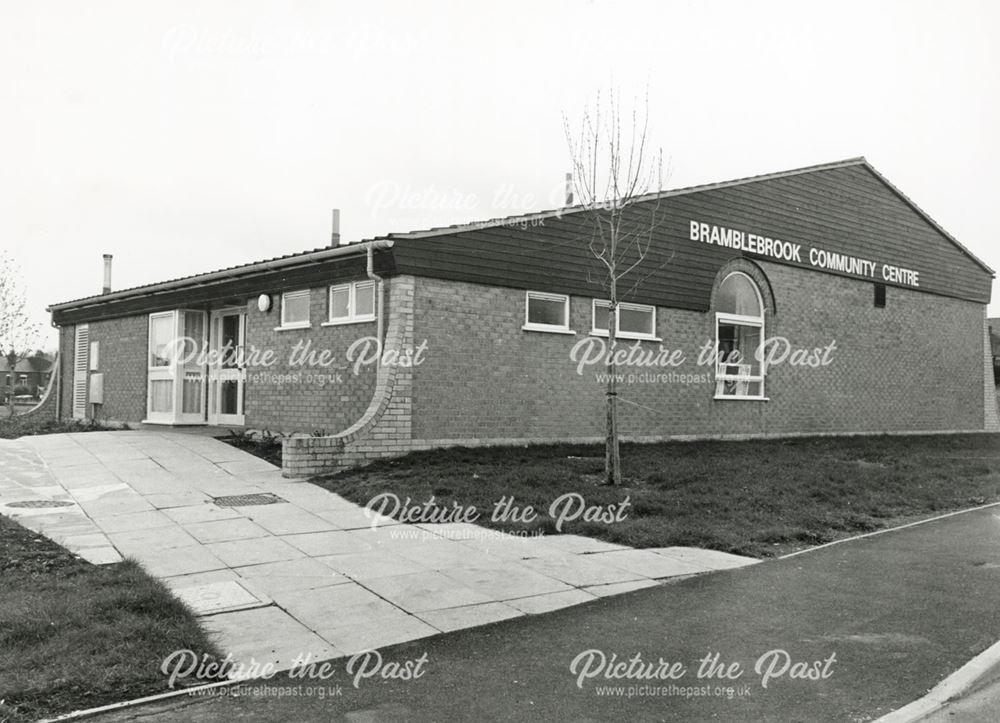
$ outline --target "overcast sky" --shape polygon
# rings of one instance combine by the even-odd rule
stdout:
[[[7,2],[0,5],[0,240],[22,266],[30,302],[46,325],[45,305],[100,292],[103,253],[114,253],[114,288],[168,279],[329,244],[330,208],[342,208],[341,236],[348,242],[381,234],[549,208],[560,203],[563,174],[570,169],[561,116],[577,117],[599,88],[616,87],[626,102],[649,91],[650,136],[670,160],[669,188],[719,181],[862,155],[992,268],[1000,268],[1000,179],[1000,3],[983,1],[745,2],[335,2],[330,0],[254,2]]]

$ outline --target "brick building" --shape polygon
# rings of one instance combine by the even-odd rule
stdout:
[[[60,414],[133,423],[234,425],[295,435],[284,441],[284,469],[292,475],[328,470],[410,450],[455,444],[524,443],[557,440],[598,440],[603,436],[608,309],[596,262],[588,248],[591,216],[578,206],[519,217],[380,237],[50,306],[61,344]],[[649,251],[618,312],[621,429],[625,438],[636,439],[999,430],[986,316],[994,273],[861,158],[773,174],[655,194],[632,208],[630,220],[652,229]]]
[[[51,378],[53,361],[48,354],[37,353],[29,357],[17,361],[15,368],[11,370],[9,360],[4,356],[0,356],[0,395],[5,401],[8,394],[25,394],[36,398],[46,389]]]

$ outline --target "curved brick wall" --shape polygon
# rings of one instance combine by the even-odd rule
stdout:
[[[283,440],[283,476],[300,477],[332,472],[360,465],[373,459],[400,454],[410,449],[412,368],[407,366],[384,366],[379,363],[375,388],[370,404],[362,416],[348,428],[334,435],[310,437],[294,437]],[[385,353],[401,352],[413,346],[414,277],[396,277],[387,281],[390,312],[383,347]]]

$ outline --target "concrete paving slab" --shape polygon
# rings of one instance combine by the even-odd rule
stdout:
[[[185,529],[200,542],[207,544],[210,543],[268,537],[270,536],[267,531],[247,519],[241,517],[208,522],[190,523],[185,525]]]
[[[115,548],[110,546],[103,546],[99,547],[94,547],[78,549],[76,553],[78,556],[91,563],[97,565],[103,565],[121,562],[123,558]]]
[[[437,524],[418,524],[412,526],[429,532],[438,537],[456,541],[482,539],[484,537],[484,533],[497,532],[471,523],[439,523]]]
[[[422,540],[418,545],[414,541],[397,538],[392,544],[386,545],[387,549],[417,562],[433,570],[449,569],[463,565],[485,565],[495,561],[488,554],[468,547],[462,543],[442,539],[438,540]]]
[[[605,585],[584,587],[582,590],[595,596],[602,597],[617,595],[636,590],[654,586],[658,584],[656,580],[647,579],[642,580]]]
[[[270,595],[275,590],[282,592],[308,590],[351,581],[316,558],[302,558],[290,560],[238,567],[233,569],[240,577],[268,590]]]
[[[146,511],[154,511],[154,508],[138,495],[114,499],[103,498],[89,502],[81,500],[80,505],[92,519],[113,517],[125,514]]]
[[[233,508],[221,507],[208,503],[200,503],[187,506],[162,509],[162,514],[174,522],[185,525],[193,523],[210,522],[244,517],[240,512]]]
[[[597,539],[576,535],[550,535],[534,538],[534,546],[540,550],[548,548],[554,548],[559,551],[580,554],[603,552],[618,550],[631,550],[628,546],[612,543]]]
[[[534,542],[536,538],[502,534],[491,529],[487,533],[474,538],[455,539],[456,541],[473,550],[491,557],[514,561],[544,556],[548,554],[554,555],[569,554],[554,548],[539,548]]]
[[[327,633],[339,629],[371,625],[395,619],[399,615],[407,616],[405,612],[366,588],[352,582],[308,590],[274,592],[274,601],[295,618],[325,638],[332,641]]]
[[[372,551],[319,557],[315,559],[341,574],[356,580],[362,581],[382,577],[386,577],[406,574],[430,572],[430,569],[413,560],[386,550],[374,550]]]
[[[347,656],[360,652],[424,638],[438,634],[440,630],[415,617],[398,612],[375,621],[360,622],[346,627],[332,629],[324,633],[323,637]]]
[[[156,509],[166,509],[171,508],[186,507],[210,502],[210,498],[201,492],[193,491],[180,491],[148,494],[144,495],[146,501]]]
[[[127,554],[140,554],[147,549],[167,549],[198,545],[199,541],[186,532],[183,528],[177,525],[108,533],[111,543]]]
[[[101,532],[97,526],[78,509],[75,514],[41,514],[21,515],[22,510],[12,510],[10,516],[26,527],[39,533],[53,538],[57,535],[63,537]]]
[[[668,547],[666,548],[650,548],[651,552],[676,559],[707,569],[719,570],[743,567],[761,562],[759,559],[712,550],[687,547]]]
[[[552,556],[523,560],[523,565],[545,575],[555,578],[575,587],[608,584],[640,579],[645,579],[644,575],[600,562],[588,555]]]
[[[583,590],[572,590],[510,600],[506,604],[527,614],[540,614],[591,601],[598,598]]]
[[[173,526],[174,522],[162,513],[155,510],[146,510],[101,518],[100,528],[107,533],[154,529]]]
[[[106,547],[114,547],[107,536],[99,532],[95,531],[86,534],[68,535],[59,539],[58,542],[65,547],[78,550],[85,550],[89,548]]]
[[[351,530],[363,529],[383,525],[388,526],[398,524],[396,520],[368,513],[362,507],[352,508],[338,506],[333,509],[316,509],[314,513],[340,529]],[[310,509],[307,504],[305,509]]]
[[[522,616],[524,612],[506,604],[496,602],[477,605],[421,612],[417,614],[420,619],[437,629],[446,632],[482,625]]]
[[[315,557],[336,554],[345,554],[369,551],[372,547],[361,538],[353,535],[346,531],[329,531],[312,533],[287,535],[283,537],[285,541],[301,550],[311,557]]]
[[[337,528],[327,521],[300,508],[291,504],[276,504],[245,508],[244,514],[262,528],[275,535],[286,535],[325,531],[335,531]]]
[[[290,667],[298,656],[311,655],[313,660],[323,660],[339,656],[342,652],[283,611],[274,606],[219,614],[203,618],[203,623],[215,637],[223,654],[231,653],[234,659],[245,665],[271,663],[276,670],[284,670]]]
[[[615,567],[634,572],[649,578],[663,578],[703,572],[707,569],[702,566],[670,557],[663,556],[647,550],[625,550],[591,554],[595,560]]]
[[[237,567],[306,558],[304,553],[296,548],[275,537],[267,537],[258,539],[229,541],[205,545],[212,553],[230,567]]]
[[[175,595],[192,609],[196,614],[201,615],[248,608],[263,605],[262,601],[237,582],[233,581],[221,581],[174,589]]]
[[[103,499],[108,501],[117,500],[127,501],[132,500],[141,501],[143,498],[131,489],[127,484],[117,481],[111,484],[95,485],[77,489],[72,492],[75,500],[82,504]]]
[[[228,567],[205,547],[201,546],[191,546],[182,548],[170,549],[150,550],[136,557],[151,574],[160,577],[167,577],[221,569]]]
[[[456,567],[442,571],[444,575],[453,579],[491,600],[506,600],[568,590],[572,589],[570,585],[521,565],[509,562],[497,561],[496,562],[474,566]]]
[[[231,581],[242,582],[243,579],[233,570],[229,568],[222,568],[208,571],[164,577],[163,580],[171,589],[180,589],[218,582],[227,581]]]
[[[371,579],[364,582],[366,587],[397,606],[409,612],[417,612],[492,602],[495,598],[464,585],[456,577],[446,575],[439,572],[429,571]]]

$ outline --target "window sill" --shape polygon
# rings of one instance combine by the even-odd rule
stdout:
[[[522,331],[526,331],[548,333],[568,335],[576,335],[576,332],[571,330],[557,327],[551,327],[531,326],[526,324],[522,326]]]
[[[748,396],[726,395],[715,395],[714,400],[735,401],[769,401],[769,398],[765,396]]]
[[[375,316],[366,316],[364,317],[335,320],[329,320],[321,323],[320,326],[322,327],[341,326],[353,324],[366,323],[374,322],[376,320]]]
[[[660,337],[648,335],[634,334],[626,332],[624,333],[618,332],[620,333],[616,333],[616,340],[633,340],[659,342],[664,340]],[[609,335],[607,332],[593,331],[589,335],[608,339]]]
[[[297,323],[299,324],[283,325],[273,329],[278,332],[285,331],[307,329],[312,327],[312,323]]]

